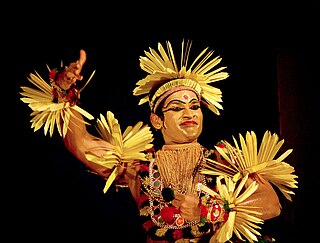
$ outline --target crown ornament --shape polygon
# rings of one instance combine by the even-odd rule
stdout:
[[[222,93],[219,88],[211,86],[211,83],[226,79],[229,75],[227,72],[223,71],[226,67],[214,68],[221,62],[222,58],[219,56],[212,58],[214,51],[206,48],[200,53],[190,66],[188,66],[188,62],[192,41],[186,41],[182,40],[181,51],[180,66],[177,65],[176,59],[170,42],[166,40],[166,51],[160,42],[158,44],[158,52],[151,48],[149,48],[149,52],[145,50],[145,56],[140,56],[140,68],[149,74],[146,77],[140,80],[136,83],[136,87],[133,91],[134,96],[145,95],[139,102],[139,105],[148,102],[152,112],[155,112],[159,104],[163,99],[176,90],[185,89],[190,89],[196,92],[202,103],[208,108],[216,114],[220,115],[219,109],[222,110],[223,108],[221,104],[222,100]]]

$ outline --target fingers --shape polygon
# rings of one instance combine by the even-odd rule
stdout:
[[[179,208],[184,201],[184,195],[177,193],[175,193],[174,196],[174,198],[171,203],[172,203],[172,205],[178,208]]]
[[[174,200],[172,200],[172,204],[177,207],[190,207],[197,206],[199,203],[199,198],[196,197],[191,195],[185,195],[176,193],[175,196]]]
[[[85,51],[81,49],[80,52],[80,56],[78,62],[81,67],[83,66],[86,61],[86,52]]]
[[[80,56],[77,62],[73,63],[71,63],[69,67],[70,67],[71,73],[72,71],[75,76],[75,79],[78,80],[82,80],[84,76],[80,75],[82,68],[86,61],[86,53],[85,51],[81,49],[80,52]]]
[[[81,49],[79,59],[75,62],[70,63],[68,67],[60,74],[56,81],[56,82],[62,89],[66,90],[70,89],[71,86],[79,80],[80,82],[83,78],[83,76],[81,74],[82,68],[86,61],[86,53],[85,51]]]
[[[199,220],[201,211],[200,209],[199,202],[199,198],[195,196],[189,195],[175,194],[175,198],[176,199],[172,200],[172,205],[179,209],[180,211],[180,215],[184,218],[188,220]]]
[[[81,80],[82,76],[80,75],[82,68],[86,61],[86,52],[84,50],[80,50],[80,56],[78,60],[76,62],[70,63],[69,67],[67,68],[68,70],[68,72],[70,72],[74,74],[78,80]]]

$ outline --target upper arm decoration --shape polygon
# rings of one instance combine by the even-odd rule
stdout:
[[[223,143],[224,146],[214,146],[227,163],[225,164],[219,161],[208,159],[206,164],[201,172],[204,174],[215,175],[226,175],[232,178],[235,182],[247,175],[254,173],[258,173],[277,187],[285,197],[287,199],[291,201],[291,194],[295,193],[289,189],[292,188],[297,188],[297,183],[296,178],[299,177],[294,174],[294,168],[283,160],[293,151],[290,149],[277,158],[275,158],[284,142],[284,140],[279,141],[279,138],[277,134],[272,134],[268,131],[265,132],[261,143],[259,149],[257,139],[255,133],[253,132],[247,132],[245,139],[240,133],[240,145],[233,136],[234,146],[224,140]]]
[[[107,181],[104,190],[106,192],[118,174],[119,170],[122,165],[127,166],[127,165],[136,161],[143,161],[147,160],[145,150],[152,148],[153,135],[148,125],[144,125],[141,121],[134,126],[128,126],[123,134],[120,128],[120,125],[112,112],[108,111],[104,117],[101,113],[100,115],[100,119],[97,119],[97,125],[96,127],[102,139],[103,139],[113,145],[113,150],[106,151],[106,153],[102,156],[97,156],[91,153],[87,153],[86,157],[88,160],[98,164],[112,170],[112,172]]]

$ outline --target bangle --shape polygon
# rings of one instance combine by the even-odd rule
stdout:
[[[220,204],[214,197],[210,197],[209,199],[205,200],[200,200],[201,204],[200,206],[201,214],[200,219],[200,223],[203,224],[206,222],[213,223],[221,222],[225,222],[228,218],[228,213],[225,209],[225,207]]]
[[[208,215],[209,220],[212,222],[216,222],[221,221],[221,215],[223,214],[222,207],[219,203],[217,203],[217,202],[213,204],[210,208]]]

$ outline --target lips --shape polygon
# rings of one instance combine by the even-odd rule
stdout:
[[[186,121],[180,124],[180,125],[184,126],[191,125],[197,125],[197,122],[193,121]]]

